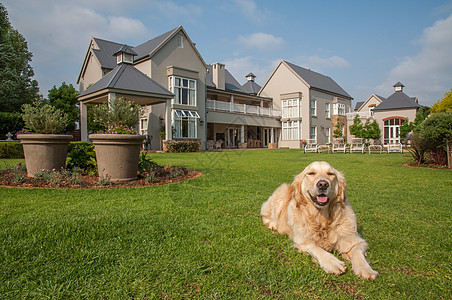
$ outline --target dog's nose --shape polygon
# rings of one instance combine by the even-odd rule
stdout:
[[[329,187],[329,183],[325,180],[319,180],[317,183],[317,188],[323,190],[327,189]]]

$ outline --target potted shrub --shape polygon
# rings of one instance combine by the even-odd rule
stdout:
[[[97,105],[92,108],[92,115],[94,122],[100,125],[103,130],[89,136],[95,146],[96,157],[99,177],[107,177],[112,181],[127,181],[137,179],[138,164],[141,145],[145,138],[145,135],[139,135],[133,128],[138,124],[138,120],[142,110],[140,106],[135,106],[130,102],[120,98],[110,102],[110,104],[103,104]]]
[[[37,173],[43,170],[50,170],[54,169],[58,170],[65,167],[67,151],[69,143],[73,140],[73,135],[63,134],[67,124],[68,118],[61,110],[57,109],[49,104],[45,104],[37,100],[32,104],[25,104],[22,108],[22,117],[25,124],[24,131],[17,134],[17,138],[21,141],[23,147],[27,172],[27,176],[32,177]]]

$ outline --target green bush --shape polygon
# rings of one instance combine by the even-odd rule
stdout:
[[[166,141],[165,143],[167,151],[167,152],[174,153],[196,152],[200,151],[200,146],[201,148],[200,142],[196,141]]]
[[[71,170],[74,169],[81,169],[84,173],[89,174],[95,174],[97,171],[97,165],[94,147],[93,143],[83,142],[71,142],[68,147],[67,162],[67,168]]]
[[[12,158],[17,159],[24,158],[23,148],[21,143],[19,142],[0,142],[0,158]]]
[[[66,128],[68,122],[68,118],[66,114],[62,111],[49,104],[42,103],[37,100],[32,104],[24,104],[22,107],[23,114],[22,115],[25,125],[25,129],[34,133],[45,134],[56,134],[64,132]]]
[[[24,123],[22,119],[22,116],[18,113],[0,112],[0,139],[5,139],[8,132],[12,134],[14,134],[19,131],[24,127]]]

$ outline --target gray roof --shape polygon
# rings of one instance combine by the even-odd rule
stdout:
[[[255,95],[260,91],[261,88],[262,87],[253,81],[247,81],[243,86],[242,84],[242,88],[246,93],[250,94]]]
[[[180,26],[163,34],[144,43],[138,46],[133,48],[137,55],[135,59],[136,60],[138,60],[147,56],[151,53],[159,46],[172,34],[177,30],[181,27]]]
[[[358,109],[366,102],[356,102],[354,110],[356,111],[360,110]]]
[[[99,61],[99,64],[100,62],[102,68],[108,69],[112,69],[116,67],[117,63],[114,54],[115,53],[125,45],[122,44],[108,41],[96,38],[93,38],[98,46],[100,50],[94,49],[93,48],[93,52]]]
[[[244,90],[240,84],[232,75],[226,68],[225,71],[225,90],[227,90],[236,92],[247,93],[248,95],[248,92]],[[216,88],[215,84],[213,83],[212,66],[208,64],[207,68],[208,70],[206,83],[208,87],[211,87]]]
[[[307,82],[308,85],[312,88],[337,94],[349,98],[353,98],[349,94],[336,83],[332,78],[301,67],[290,63],[286,61],[284,62],[296,73]]]
[[[401,109],[406,108],[417,108],[422,107],[416,102],[416,98],[414,98],[410,97],[401,91],[396,91],[390,96],[384,100],[380,96],[380,98],[384,101],[374,108],[374,111],[381,110]]]
[[[137,54],[137,53],[133,51],[132,47],[125,44],[121,46],[121,48],[116,51],[113,55],[116,55],[121,52],[129,54],[136,56]]]
[[[138,70],[130,64],[119,64],[110,72],[79,95],[79,97],[94,93],[106,89],[111,89],[130,90],[138,92],[157,94],[170,98],[175,95],[143,73]]]

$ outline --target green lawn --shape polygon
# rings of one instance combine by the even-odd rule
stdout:
[[[451,217],[452,207],[452,172],[448,170],[420,169],[402,166],[409,158],[404,154],[305,154],[298,150],[251,150],[241,151],[207,152],[190,154],[152,154],[156,162],[163,164],[184,165],[204,172],[202,177],[170,185],[130,189],[98,190],[57,190],[0,188],[0,297],[6,299],[35,298],[119,299],[186,298],[250,299],[265,298],[345,298],[386,299],[390,298],[437,299],[451,299],[452,281]],[[288,237],[269,231],[263,224],[259,215],[261,205],[282,182],[289,182],[311,162],[316,160],[326,160],[345,174],[348,184],[348,195],[358,218],[359,230],[370,246],[368,256],[372,267],[381,274],[374,282],[363,281],[352,273],[349,265],[346,273],[340,276],[328,275],[306,255],[296,252]]]

